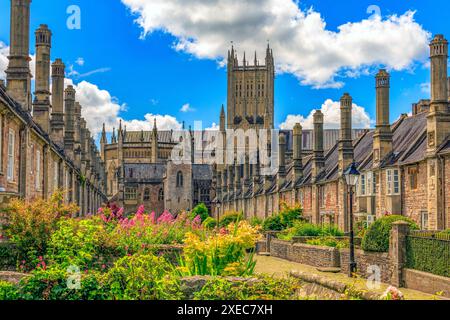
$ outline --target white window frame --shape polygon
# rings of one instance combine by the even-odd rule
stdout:
[[[399,169],[388,169],[386,172],[386,187],[387,185],[386,194],[389,195],[399,195],[401,191],[400,180],[400,173]]]
[[[36,188],[39,192],[41,189],[41,154],[40,150],[36,150],[36,182]]]
[[[360,185],[360,195],[362,196],[366,196],[367,194],[367,183],[366,174],[361,174]]]
[[[15,169],[15,133],[13,129],[9,129],[8,140],[7,161],[7,180],[10,182],[14,181]]]
[[[429,213],[426,211],[421,211],[421,230],[428,230],[429,228]],[[426,220],[426,224],[425,221],[425,219]],[[425,218],[426,216],[426,219]]]

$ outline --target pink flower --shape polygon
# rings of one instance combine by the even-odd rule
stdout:
[[[106,269],[106,265],[104,263],[101,267],[102,269]]]

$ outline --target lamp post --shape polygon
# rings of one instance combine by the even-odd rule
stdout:
[[[353,216],[353,200],[354,188],[357,184],[360,176],[360,174],[354,161],[352,164],[344,173],[345,178],[349,193],[349,208],[350,230],[350,250],[349,273],[349,277],[353,277],[356,270],[357,265],[355,261],[355,248],[354,239]]]

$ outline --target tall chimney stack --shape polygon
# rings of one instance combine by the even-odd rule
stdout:
[[[312,175],[312,179],[314,183],[319,174],[322,170],[324,166],[325,162],[324,155],[324,117],[323,113],[318,109],[313,116],[314,129],[313,156]]]
[[[346,92],[342,97],[340,101],[341,107],[341,126],[340,130],[339,151],[339,171],[341,175],[342,175],[349,165],[353,162],[354,154],[352,139],[352,105],[353,101],[351,96]]]
[[[31,0],[11,0],[11,5],[10,40],[10,53],[8,57],[9,61],[8,67],[5,72],[7,75],[7,89],[9,94],[22,105],[23,109],[30,112],[31,110],[31,80],[32,76],[30,70],[29,64],[30,60],[29,51],[30,17],[30,6]]]
[[[56,59],[52,65],[52,106],[51,129],[51,135],[54,142],[63,148],[64,146],[64,104],[63,106],[64,98],[64,86],[65,70],[65,66],[61,59]]]
[[[284,133],[280,133],[279,136],[279,166],[277,178],[278,189],[280,189],[284,183],[286,178],[286,137]]]
[[[47,25],[42,24],[35,32],[36,42],[36,68],[35,72],[36,76],[35,87],[35,99],[33,105],[33,116],[35,120],[45,132],[50,133],[50,90],[49,92],[50,70],[51,42],[52,34]]]
[[[303,138],[302,140],[303,134],[302,127],[299,122],[294,126],[293,133],[293,161],[294,183],[296,183],[299,179],[303,178],[303,169],[302,156]]]
[[[390,75],[385,69],[381,69],[376,76],[376,127],[374,135],[374,159],[373,163],[374,167],[378,167],[383,159],[390,153],[392,152],[392,133],[390,123]]]
[[[65,91],[65,128],[64,143],[64,147],[65,151],[69,158],[73,160],[74,159],[75,125],[75,96],[76,92],[72,85],[69,85]]]
[[[449,89],[449,81],[447,68],[448,62],[448,42],[443,35],[436,35],[430,44],[431,74],[431,100],[430,111],[427,117],[427,128],[428,144],[427,153],[432,156],[447,137],[450,133]]]

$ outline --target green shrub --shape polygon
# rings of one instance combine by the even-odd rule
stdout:
[[[293,278],[277,279],[268,276],[260,277],[252,281],[233,282],[224,278],[215,278],[207,282],[205,286],[199,291],[194,294],[194,300],[277,300],[293,300],[297,298],[297,290],[299,287],[299,281]]]
[[[219,223],[219,227],[225,227],[232,223],[235,223],[240,221],[243,220],[243,213],[241,212],[228,212],[230,213],[226,213],[220,220]]]
[[[213,229],[217,226],[217,222],[216,219],[212,218],[213,217],[209,217],[203,222],[203,226],[207,229]]]
[[[337,226],[325,224],[326,225],[318,225],[301,221],[294,222],[293,227],[278,235],[279,238],[283,240],[291,240],[295,237],[323,237],[321,236],[338,237],[345,235]]]
[[[282,209],[279,214],[271,216],[264,221],[263,226],[263,231],[281,231],[292,227],[296,222],[303,221],[302,214],[302,208],[298,206],[290,207],[284,204]]]
[[[418,228],[417,224],[412,220],[406,217],[397,215],[391,215],[379,219],[372,224],[368,229],[363,238],[362,243],[362,247],[365,251],[382,252],[389,252],[389,244],[390,234],[392,227],[392,223],[399,221],[405,221],[409,223],[411,230],[417,230]]]
[[[0,281],[0,301],[11,300],[18,300],[19,296],[19,294],[17,286],[8,282]]]
[[[103,300],[107,298],[106,293],[110,291],[102,286],[102,275],[97,272],[91,272],[80,270],[76,270],[64,269],[57,265],[53,265],[45,269],[37,269],[33,271],[29,277],[25,278],[19,285],[19,293],[20,299],[27,300]],[[69,287],[69,284],[74,285]]]
[[[450,229],[448,229],[439,233],[437,234],[440,236],[450,236]]]
[[[193,220],[198,216],[200,216],[202,222],[209,218],[210,217],[206,205],[203,203],[201,203],[198,205],[191,211],[190,216],[191,220]]]
[[[255,227],[258,226],[258,227],[262,226],[264,222],[263,219],[262,219],[258,217],[252,217],[249,221],[250,225]]]
[[[100,270],[106,265],[111,264],[112,257],[114,254],[112,240],[104,224],[96,217],[82,220],[69,219],[63,220],[58,223],[58,229],[52,235],[48,247],[48,258],[50,262],[59,264],[62,268],[66,268],[72,265],[75,265],[83,269],[96,269]]]
[[[10,243],[4,242],[0,242],[0,270],[15,270],[17,266],[18,258],[19,253],[17,251],[15,246]]]
[[[19,256],[19,261],[25,261],[24,265],[28,271],[35,268],[39,261],[38,257],[45,255],[48,243],[52,233],[57,229],[58,221],[74,214],[79,210],[74,204],[66,205],[64,201],[64,196],[63,192],[56,192],[49,200],[39,199],[30,202],[22,200],[13,200],[7,210],[7,218],[6,235],[16,246]]]
[[[168,300],[181,298],[181,294],[179,288],[179,284],[172,265],[163,258],[152,255],[138,255],[124,257],[116,262],[113,268],[108,271],[105,282],[110,291],[109,294],[109,299],[114,300]]]
[[[336,238],[328,236],[329,237],[326,236],[315,239],[307,240],[307,244],[318,246],[323,246],[337,248],[339,249],[344,248],[348,248],[349,246],[349,242],[344,240],[337,240]]]

